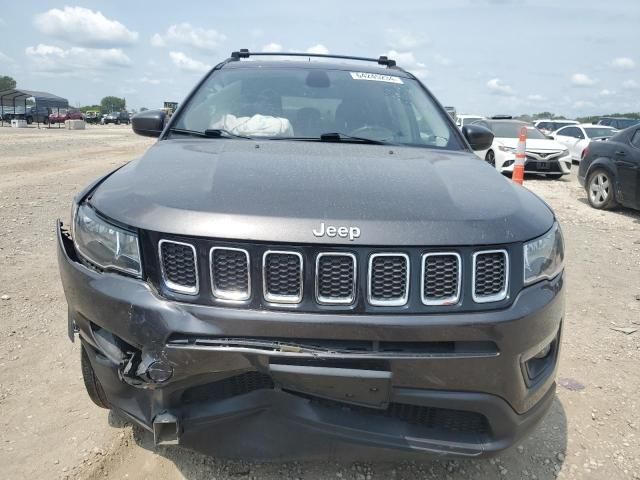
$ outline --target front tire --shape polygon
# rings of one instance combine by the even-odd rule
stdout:
[[[97,377],[96,376],[84,346],[81,349],[81,369],[85,387],[90,398],[94,404],[101,408],[109,409],[111,408],[109,404],[103,389]]]
[[[609,209],[614,208],[617,204],[615,200],[613,177],[609,172],[603,169],[597,169],[589,175],[587,183],[587,195],[589,203],[593,208],[600,209]]]
[[[486,153],[485,157],[485,161],[495,168],[495,153],[491,150],[490,150]]]

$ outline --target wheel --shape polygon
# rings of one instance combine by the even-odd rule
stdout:
[[[616,206],[613,179],[610,173],[603,169],[597,169],[590,174],[587,183],[587,194],[590,205],[594,208],[599,209],[609,209]]]
[[[117,125],[121,124],[120,123],[120,120],[116,120],[115,123]]]
[[[546,174],[546,177],[550,179],[559,179],[564,175],[561,173],[549,173],[551,174]]]
[[[491,150],[490,150],[486,153],[485,157],[485,161],[495,168],[495,153]]]
[[[84,346],[81,349],[81,369],[85,387],[90,398],[94,404],[101,408],[109,409],[111,408],[109,404],[103,389],[99,381],[96,376]]]

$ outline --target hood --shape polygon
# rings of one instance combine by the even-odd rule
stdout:
[[[255,141],[223,139],[160,140],[141,158],[128,164],[107,178],[91,196],[91,204],[105,216],[130,226],[159,232],[215,238],[273,242],[379,245],[483,245],[528,240],[544,233],[553,224],[553,214],[543,202],[527,190],[512,183],[471,153],[370,145],[285,141]],[[321,230],[321,222],[328,226],[358,227],[360,238],[315,237],[312,230]]]
[[[548,139],[527,139],[526,146],[526,151],[544,152],[547,151],[558,151],[566,149],[564,145],[554,140]],[[495,141],[505,146],[513,148],[517,148],[518,142],[518,138],[496,138]]]

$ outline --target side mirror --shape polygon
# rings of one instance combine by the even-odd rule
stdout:
[[[552,135],[546,135],[546,138],[551,140],[555,140],[555,137]]]
[[[462,127],[462,133],[473,150],[485,150],[491,147],[495,135],[488,129],[480,125],[469,124]]]
[[[159,137],[164,127],[166,113],[162,110],[149,110],[137,114],[131,118],[132,129],[137,134],[144,136],[155,137]]]

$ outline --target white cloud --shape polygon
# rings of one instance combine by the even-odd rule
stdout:
[[[145,77],[140,78],[139,81],[140,83],[144,83],[152,85],[157,85],[161,83],[159,79],[151,78],[145,76]]]
[[[160,34],[157,33],[153,35],[152,36],[150,40],[150,44],[155,47],[164,47],[166,43],[164,39]]]
[[[306,49],[306,53],[319,54],[328,54],[329,52],[328,48],[321,44],[316,44]]]
[[[424,45],[428,42],[425,38],[403,30],[387,29],[385,32],[386,43],[388,47],[393,50],[410,50]]]
[[[199,50],[209,52],[216,50],[221,43],[225,41],[227,36],[213,29],[206,29],[192,26],[190,23],[184,22],[183,23],[171,25],[163,36],[157,33],[151,37],[151,44],[154,46],[164,46],[167,44],[180,44],[192,47]]]
[[[500,78],[494,78],[490,80],[486,84],[491,94],[505,96],[514,96],[515,92],[513,88],[509,85],[504,83]]]
[[[452,63],[451,59],[442,55],[436,52],[433,56],[434,61],[439,64],[443,66],[450,66]]]
[[[202,62],[189,57],[182,52],[178,52],[172,51],[169,55],[174,64],[180,69],[184,71],[191,72],[196,72],[200,73],[208,71],[211,67],[206,64]]]
[[[532,102],[542,102],[546,100],[546,97],[542,96],[544,95],[536,94],[531,94],[527,96],[527,99]]]
[[[594,85],[596,82],[587,75],[582,73],[576,73],[571,76],[571,82],[573,86],[580,87],[588,87]]]
[[[593,102],[582,100],[578,100],[573,103],[573,108],[580,109],[582,109],[586,107],[593,107],[595,106]]]
[[[405,68],[415,75],[422,78],[427,77],[429,74],[425,64],[417,60],[413,52],[409,51],[401,52],[394,50],[390,50],[383,54],[389,58],[395,60],[398,66]]]
[[[640,84],[639,84],[634,80],[630,79],[628,80],[627,80],[622,83],[622,87],[625,89],[631,89],[631,90],[640,88]]]
[[[264,52],[282,52],[283,48],[284,47],[280,44],[273,42],[263,45],[262,50]]]
[[[0,62],[7,63],[13,63],[13,58],[12,58],[0,51]]]
[[[121,49],[100,49],[77,47],[67,49],[39,43],[36,47],[27,47],[25,51],[26,55],[33,63],[32,67],[34,71],[40,72],[73,76],[80,76],[86,71],[128,67],[132,64],[130,59]]]
[[[73,7],[65,6],[63,10],[55,8],[38,15],[35,20],[36,27],[43,33],[77,44],[88,46],[122,46],[136,43],[139,33],[128,30],[122,23],[107,18],[100,12],[81,7]]]
[[[616,94],[616,92],[608,89],[602,89],[599,93],[600,96],[604,97],[611,96]]]
[[[611,65],[615,68],[623,70],[632,70],[636,67],[634,60],[630,58],[626,57],[620,57],[613,60],[612,59]]]

